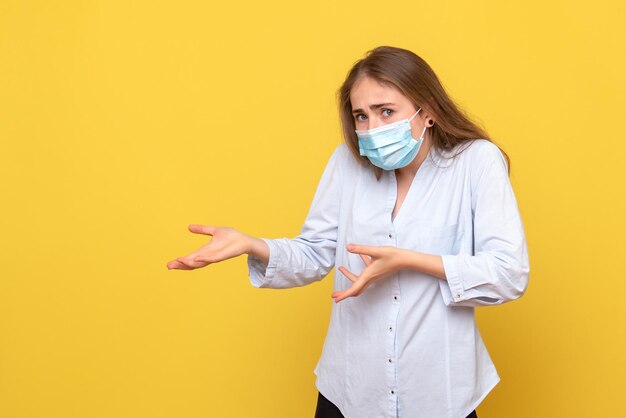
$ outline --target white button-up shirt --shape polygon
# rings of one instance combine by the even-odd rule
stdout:
[[[248,272],[252,286],[264,288],[288,288],[307,285],[326,276],[334,266],[343,266],[358,276],[365,266],[358,254],[349,253],[346,248],[349,243],[377,246],[394,246],[423,253],[441,255],[447,281],[413,270],[405,269],[371,284],[359,295],[332,304],[330,323],[320,358],[315,368],[317,389],[340,409],[345,418],[466,418],[500,380],[475,323],[474,307],[484,305],[497,305],[520,297],[526,290],[529,274],[529,264],[525,234],[504,158],[495,144],[480,138],[474,141],[454,159],[444,159],[431,148],[429,155],[418,169],[399,212],[391,219],[397,196],[395,171],[385,171],[378,182],[371,168],[359,164],[343,143],[337,147],[327,163],[300,234],[296,238],[263,239],[271,249],[267,265],[248,255]],[[333,290],[348,289],[353,283],[336,269]]]

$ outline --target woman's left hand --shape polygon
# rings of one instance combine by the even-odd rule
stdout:
[[[338,302],[346,298],[359,295],[372,283],[388,276],[405,267],[404,250],[395,247],[387,246],[370,246],[349,244],[347,248],[349,252],[358,254],[362,259],[366,265],[358,277],[341,265],[339,268],[340,272],[353,282],[352,286],[346,290],[333,292],[332,297]]]

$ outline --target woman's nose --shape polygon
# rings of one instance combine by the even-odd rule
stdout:
[[[370,118],[369,120],[368,118],[368,124],[367,129],[370,130],[381,126],[385,124],[382,121]]]

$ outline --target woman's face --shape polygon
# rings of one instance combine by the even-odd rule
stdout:
[[[409,118],[414,115],[417,109],[406,96],[405,96],[395,87],[381,84],[377,81],[367,76],[364,76],[357,80],[353,86],[350,94],[350,98],[355,126],[357,130],[367,130],[404,119]],[[419,138],[424,128],[426,115],[423,109],[410,121],[412,134],[413,138]]]

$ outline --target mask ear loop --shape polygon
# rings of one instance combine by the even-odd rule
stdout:
[[[424,135],[427,128],[427,126],[424,126],[424,128],[421,134],[420,139],[421,140],[425,139],[424,138]]]
[[[423,130],[418,141],[423,139],[425,132],[428,127],[428,126],[425,125]],[[421,109],[420,107],[415,114],[409,119],[409,122],[418,114]]]
[[[409,119],[409,123],[421,110],[421,108],[419,108],[415,114]]]

